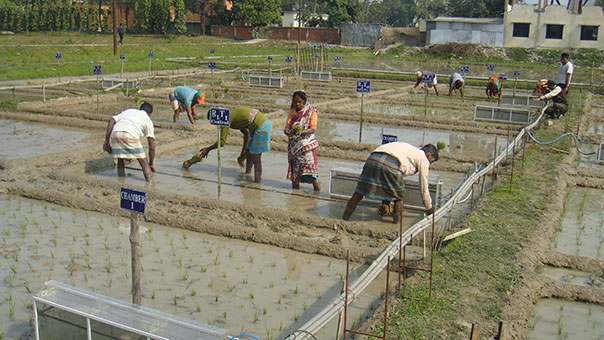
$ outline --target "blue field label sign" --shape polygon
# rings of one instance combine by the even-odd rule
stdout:
[[[334,59],[334,61],[339,62],[343,61],[342,60],[342,57],[340,56],[335,56]]]
[[[460,73],[469,73],[470,69],[470,67],[468,66],[461,66],[460,69]]]
[[[209,120],[211,125],[222,126],[229,126],[230,124],[230,109],[226,108],[222,108],[214,107],[210,109],[210,113]]]
[[[215,48],[211,48],[210,51],[211,54],[214,54],[215,52]]]
[[[385,144],[396,142],[398,141],[398,140],[397,136],[393,135],[388,135],[384,134],[383,136],[382,134],[382,145]]]
[[[514,71],[514,76],[516,77],[520,76],[520,71]]]
[[[120,193],[120,207],[123,209],[138,213],[143,214],[145,213],[146,199],[146,193],[144,192],[134,190],[125,188],[122,187]]]
[[[60,59],[62,58],[62,53],[60,52],[56,52],[55,55],[55,59],[59,60]]]
[[[154,55],[154,51],[149,51],[148,53],[148,57],[153,57]]]
[[[487,65],[486,67],[487,71],[493,71],[495,70],[495,66],[493,65]]]
[[[499,79],[503,80],[507,80],[508,79],[508,75],[506,74],[500,74],[499,77]]]
[[[370,91],[370,81],[357,81],[357,85],[356,90],[357,93],[369,93]]]
[[[272,56],[268,56],[268,60],[271,61],[273,60],[273,57]]]
[[[93,73],[94,75],[98,75],[102,74],[102,66],[100,65],[93,65]]]
[[[126,59],[125,58],[125,55],[124,54],[120,54],[119,58],[122,60]]]
[[[428,84],[428,83],[432,83],[434,79],[434,77],[433,75],[425,74],[423,75],[422,76],[422,82]]]
[[[215,69],[216,67],[216,63],[214,62],[208,62],[208,68],[211,69]]]
[[[293,60],[292,57],[288,56],[285,57],[285,62],[290,63],[292,63]]]

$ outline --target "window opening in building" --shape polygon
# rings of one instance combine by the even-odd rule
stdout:
[[[598,39],[598,26],[581,26],[580,40],[597,41]]]
[[[513,31],[512,36],[515,37],[522,37],[527,38],[529,37],[530,27],[530,23],[514,23],[513,26]]]
[[[549,24],[551,25],[546,25],[546,34],[545,38],[548,39],[562,39],[563,37],[563,25],[557,25]]]

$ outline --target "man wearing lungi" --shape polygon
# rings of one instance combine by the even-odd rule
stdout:
[[[373,151],[365,163],[358,184],[352,197],[348,202],[343,215],[343,220],[348,220],[356,208],[358,203],[366,196],[385,201],[394,200],[394,222],[398,224],[402,216],[403,205],[402,201],[405,188],[403,178],[419,172],[419,189],[424,204],[429,215],[434,212],[428,186],[428,174],[430,164],[438,160],[438,150],[434,145],[428,144],[420,149],[402,141],[381,145]]]
[[[220,138],[221,146],[225,145],[230,127],[241,131],[243,135],[243,147],[237,161],[242,170],[247,174],[251,174],[252,166],[254,169],[254,182],[259,183],[261,179],[262,170],[261,157],[262,153],[270,151],[270,144],[272,124],[268,118],[259,110],[245,107],[238,107],[230,110],[230,125],[221,128],[220,133]],[[183,168],[187,169],[192,165],[207,157],[210,151],[217,148],[217,142],[210,146],[200,149],[199,154],[195,155],[190,159],[183,162]],[[208,120],[210,112],[208,111]]]
[[[183,86],[177,86],[169,95],[169,99],[172,107],[174,111],[173,122],[178,122],[179,118],[179,113],[186,111],[188,118],[191,124],[195,124],[195,122],[198,118],[195,108],[195,104],[205,104],[205,94],[201,92],[191,88]]]
[[[125,159],[137,159],[142,168],[145,179],[148,183],[151,178],[151,172],[156,172],[153,165],[155,153],[154,134],[154,127],[150,117],[153,111],[152,105],[144,101],[139,110],[133,109],[128,109],[112,117],[108,124],[105,141],[103,147],[104,150],[112,154],[118,161],[118,176],[125,177]],[[149,148],[149,162],[147,162],[145,152],[141,142],[142,137],[147,137]]]

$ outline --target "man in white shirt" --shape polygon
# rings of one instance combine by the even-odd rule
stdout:
[[[556,83],[561,86],[564,93],[568,93],[568,91],[572,77],[574,67],[570,61],[569,63],[569,55],[566,53],[561,54],[559,72],[556,76]]]
[[[428,144],[420,149],[407,143],[395,142],[382,145],[374,150],[366,161],[354,194],[347,203],[342,219],[348,220],[364,196],[369,196],[376,199],[389,201],[394,199],[394,222],[398,223],[402,216],[404,185],[403,177],[412,175],[419,172],[419,188],[423,203],[430,215],[434,210],[428,188],[428,174],[430,164],[438,160],[438,150],[433,144]]]
[[[133,109],[128,109],[112,117],[108,124],[105,141],[103,147],[104,150],[112,154],[114,158],[118,160],[118,176],[125,177],[125,159],[137,159],[143,170],[144,177],[148,183],[151,179],[151,172],[156,172],[153,164],[155,155],[154,132],[153,124],[150,118],[153,108],[151,104],[145,102],[141,105],[139,110]],[[149,162],[147,162],[146,155],[140,140],[146,136],[149,146]]]

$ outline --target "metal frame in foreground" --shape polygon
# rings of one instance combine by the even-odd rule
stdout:
[[[597,156],[597,160],[600,162],[604,162],[604,139],[600,144],[598,149]]]
[[[501,105],[486,103],[479,103],[475,105],[474,116],[474,120],[479,120],[500,122],[514,124],[529,124],[531,120],[531,109],[527,107],[499,106]]]
[[[91,321],[97,322],[97,325],[132,333],[151,339],[162,340],[223,340],[227,338],[227,331],[213,326],[204,325],[169,314],[139,306],[116,299],[65,284],[57,281],[52,280],[46,282],[40,292],[33,296],[34,319],[36,340],[40,340],[39,313],[44,314],[53,308],[63,311],[81,318],[85,318],[86,322],[85,327],[88,340],[92,339],[92,330]],[[40,304],[50,306],[44,310],[38,310]],[[71,326],[82,327],[79,325],[69,324]]]

